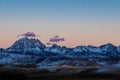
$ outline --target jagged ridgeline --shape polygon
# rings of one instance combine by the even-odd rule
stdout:
[[[56,45],[54,45],[50,47],[45,47],[45,46],[40,40],[33,38],[23,37],[25,38],[21,38],[18,40],[12,45],[9,48],[5,49],[0,48],[0,64],[7,65],[12,65],[16,66],[20,65],[20,67],[25,66],[26,64],[27,69],[29,65],[29,67],[42,68],[52,67],[59,66],[115,66],[120,67],[119,65],[120,63],[120,48],[119,46],[115,46],[111,44],[110,43],[99,46],[98,47],[89,45],[87,46],[77,46],[73,48],[68,48],[64,46],[64,47]]]

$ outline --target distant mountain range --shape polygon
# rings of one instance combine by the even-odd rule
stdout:
[[[72,48],[62,47],[55,44],[54,45],[50,47],[46,47],[41,41],[37,39],[24,37],[16,41],[13,45],[6,49],[4,49],[0,48],[0,65],[8,67],[27,67],[44,68],[48,67],[63,66],[109,66],[120,67],[120,66],[117,65],[120,64],[120,46],[115,46],[110,43],[102,45],[98,47],[92,46],[91,45],[85,46],[78,46],[74,48]],[[10,66],[5,66],[9,64]]]

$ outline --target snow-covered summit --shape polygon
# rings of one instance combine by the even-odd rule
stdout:
[[[14,43],[13,45],[8,48],[9,49],[27,49],[39,47],[40,48],[44,48],[46,46],[39,40],[34,38],[30,38],[24,37],[25,38],[21,38]]]

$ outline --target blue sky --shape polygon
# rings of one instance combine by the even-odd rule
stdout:
[[[36,33],[41,35],[40,40],[42,40],[45,44],[49,39],[49,38],[55,35],[59,35],[66,38],[67,42],[61,42],[60,45],[75,46],[81,44],[85,45],[89,44],[96,45],[101,45],[99,44],[110,42],[114,44],[119,45],[120,43],[120,39],[118,38],[120,33],[119,31],[120,27],[120,0],[0,0],[0,34],[5,34],[0,36],[2,46],[6,47],[13,43],[17,38],[15,36],[18,34],[20,34],[28,31],[32,31]],[[73,37],[73,39],[70,38]]]
[[[95,18],[93,17],[102,16],[106,17],[109,16],[116,16],[113,14],[117,14],[117,16],[120,16],[119,14],[120,12],[119,7],[120,9],[120,0],[0,0],[0,11],[2,15],[0,15],[6,17],[4,16],[10,17],[11,14],[12,18],[14,16],[18,18],[18,17],[31,16],[35,17],[35,18],[40,16],[53,17],[66,17],[64,16],[68,17],[73,16],[76,18],[77,17],[79,18],[83,16],[85,17],[86,16],[87,18],[91,17]]]

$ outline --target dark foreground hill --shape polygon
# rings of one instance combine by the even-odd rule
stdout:
[[[79,69],[67,69],[69,68],[66,69],[60,69],[59,72],[50,72],[47,70],[42,70],[26,69],[8,69],[0,71],[0,80],[120,80],[120,72],[119,72],[120,70],[116,70],[118,71],[115,70],[114,72],[103,72],[105,73],[95,72],[97,71],[103,68],[97,68],[83,69],[85,68]],[[63,70],[64,70],[66,71],[64,72]]]

